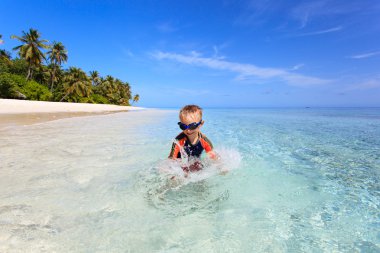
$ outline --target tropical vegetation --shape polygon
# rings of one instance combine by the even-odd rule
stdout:
[[[134,95],[132,104],[139,101],[139,95],[137,94],[135,95]]]
[[[139,101],[139,94],[132,95],[131,88],[129,83],[109,75],[102,77],[96,69],[87,73],[80,68],[76,67],[62,68],[62,65],[68,61],[68,53],[64,45],[60,42],[53,41],[51,44],[46,40],[41,38],[41,34],[36,30],[31,28],[28,32],[23,31],[21,36],[12,35],[11,39],[19,40],[20,44],[12,49],[18,54],[15,58],[12,58],[12,53],[0,48],[0,98],[22,99],[35,100],[68,102],[112,104],[129,106],[131,101],[134,103]],[[4,39],[0,33],[0,45],[4,43]]]

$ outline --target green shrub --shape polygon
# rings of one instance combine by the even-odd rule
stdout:
[[[92,103],[92,101],[90,97],[83,97],[76,95],[76,102],[79,103]]]
[[[34,100],[39,100],[46,101],[50,99],[52,95],[48,88],[34,81],[27,81],[25,77],[19,75],[7,73],[0,73],[0,97],[5,98],[10,98]]]
[[[12,64],[9,65],[9,71],[10,73],[20,75],[26,77],[28,72],[28,64],[24,59],[20,59],[16,58],[17,59],[12,60]]]
[[[0,73],[8,73],[10,71],[9,68],[9,64],[5,62],[5,61],[0,58]]]
[[[21,88],[21,93],[23,93],[29,101],[30,100],[48,101],[52,98],[52,94],[47,87],[40,84],[34,81],[29,81],[22,87]]]
[[[101,104],[110,104],[110,103],[107,98],[103,97],[102,95],[96,94],[92,94],[90,97],[92,103]]]
[[[3,98],[24,98],[26,97],[21,94],[20,93],[20,87],[24,86],[27,82],[25,78],[21,76],[8,73],[1,73],[0,76],[0,97]]]

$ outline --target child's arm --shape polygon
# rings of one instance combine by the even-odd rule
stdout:
[[[202,135],[201,143],[207,154],[211,159],[216,160],[218,157],[218,155],[214,152],[212,143],[211,142],[205,135]]]
[[[181,146],[183,146],[185,142],[186,138],[182,137],[185,135],[183,134],[179,134],[176,138],[172,145],[172,147],[170,153],[168,157],[170,159],[175,159],[179,158],[180,150],[181,150]]]
[[[168,157],[170,159],[176,159],[178,155],[179,151],[179,148],[176,146],[178,146],[177,144],[173,142],[172,147],[170,153]]]
[[[220,156],[213,150],[213,146],[211,142],[207,137],[203,135],[203,140],[202,138],[203,143],[202,144],[206,152],[210,159],[211,159],[216,162],[218,162],[220,160]],[[224,175],[225,174],[229,171],[223,168],[220,168],[220,173]]]

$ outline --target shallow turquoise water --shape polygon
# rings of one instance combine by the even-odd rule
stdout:
[[[380,252],[380,109],[306,109],[205,109],[204,114],[205,125],[202,130],[211,140],[222,157],[221,166],[230,170],[226,175],[220,175],[211,163],[202,173],[169,181],[169,175],[162,171],[168,168],[176,174],[178,170],[166,161],[172,140],[178,132],[177,111],[169,110],[121,113],[101,116],[67,119],[35,125],[0,130],[1,143],[0,184],[0,252],[46,251],[71,252]]]

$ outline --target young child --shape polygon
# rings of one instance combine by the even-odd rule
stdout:
[[[181,149],[185,151],[189,159],[195,158],[200,158],[201,155],[204,149],[208,156],[212,159],[217,159],[217,156],[213,150],[213,146],[210,141],[200,130],[201,126],[203,126],[204,122],[202,119],[202,110],[199,106],[195,105],[186,105],[180,110],[179,117],[180,121],[178,124],[182,131],[175,139],[177,140],[173,143],[169,158],[174,159],[181,158]],[[188,167],[183,167],[184,172],[188,173],[190,171],[198,171],[203,168],[202,164],[197,160]]]

